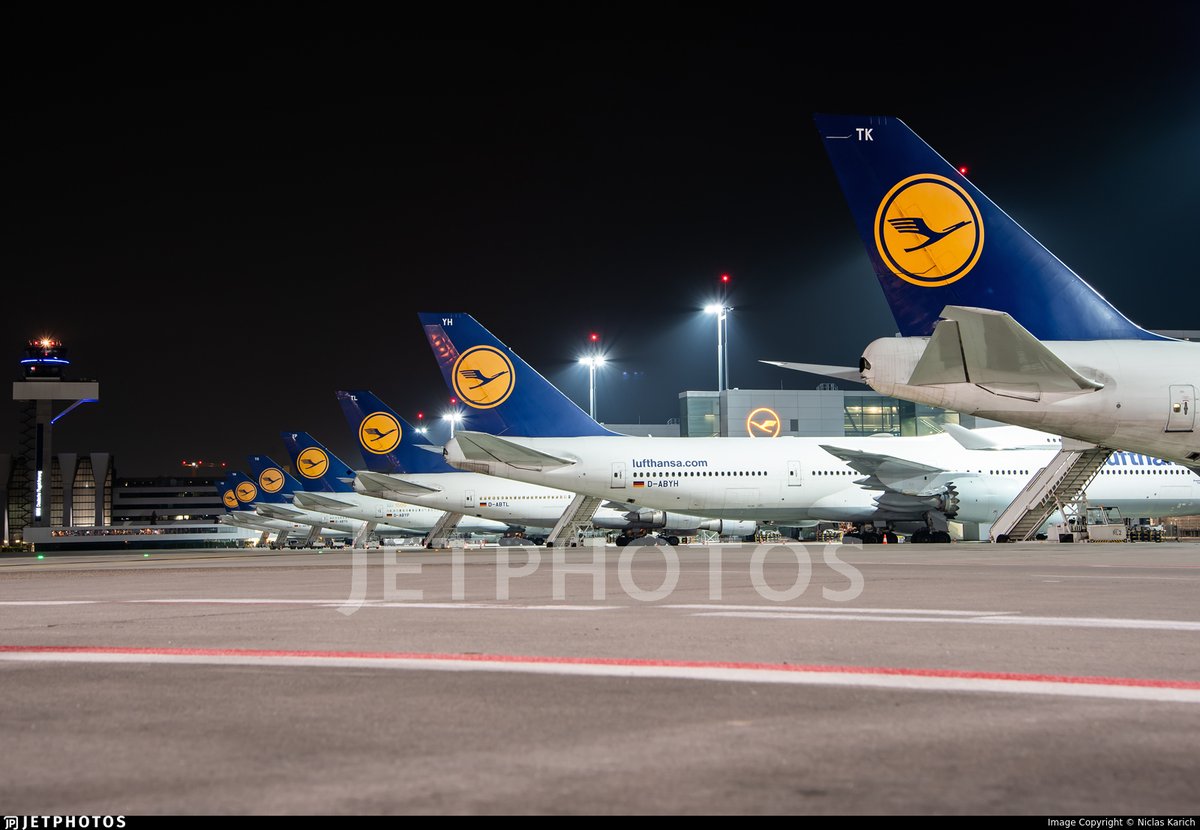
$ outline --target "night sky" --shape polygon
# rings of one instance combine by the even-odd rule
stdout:
[[[594,330],[611,362],[598,377],[598,416],[608,423],[660,423],[677,416],[679,391],[716,388],[716,323],[699,310],[714,297],[720,273],[731,274],[730,381],[740,388],[811,388],[822,379],[760,364],[760,359],[855,365],[864,345],[896,330],[812,121],[815,111],[899,116],[1052,251],[1139,325],[1161,329],[1200,329],[1198,270],[1190,254],[1200,216],[1200,19],[1195,4],[1154,4],[1154,20],[1097,22],[1084,15],[975,23],[942,18],[919,31],[864,34],[848,20],[839,26],[761,21],[753,28],[708,26],[605,40],[578,25],[523,36],[446,40],[454,30],[352,25],[280,30],[162,25],[105,33],[31,32],[6,75],[5,347],[15,381],[25,341],[47,333],[68,344],[74,377],[100,380],[101,401],[73,411],[56,426],[55,451],[112,451],[119,476],[176,474],[183,459],[223,460],[238,468],[252,452],[285,460],[280,431],[307,430],[353,465],[361,461],[333,393],[338,389],[369,388],[407,417],[441,415],[449,398],[417,322],[417,311],[468,311],[586,409],[588,372],[576,363]],[[4,395],[0,452],[16,450],[17,407]]]

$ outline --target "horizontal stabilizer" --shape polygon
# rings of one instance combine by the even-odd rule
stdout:
[[[555,469],[572,465],[575,461],[554,456],[488,433],[465,431],[458,431],[451,443],[456,442],[465,460],[481,462],[498,462],[522,469],[538,470]]]
[[[255,508],[259,514],[266,517],[293,521],[307,514],[303,511],[299,510],[277,503],[258,503]]]
[[[406,479],[399,475],[378,473],[369,471],[357,471],[356,480],[360,483],[362,492],[372,495],[381,495],[385,493],[397,494],[397,496],[421,496],[441,492],[441,488],[428,486]]]
[[[860,371],[857,367],[848,367],[818,364],[760,360],[759,362],[792,370],[815,374],[858,383],[864,383]]]
[[[968,382],[987,388],[998,394],[1024,398],[1037,397],[1045,393],[1077,393],[1102,389],[1103,384],[1082,375],[1064,362],[1006,313],[983,309],[948,305],[943,309],[942,317],[909,380],[910,386]]]
[[[294,494],[293,503],[308,509],[319,509],[342,510],[353,507],[353,504],[340,499],[323,494],[309,491],[298,491]]]

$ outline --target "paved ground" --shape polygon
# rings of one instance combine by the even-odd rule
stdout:
[[[1158,815],[1200,813],[1200,545],[1143,543],[1075,545],[740,546],[546,551],[173,553],[0,558],[0,798],[5,814],[632,814],[946,814]]]

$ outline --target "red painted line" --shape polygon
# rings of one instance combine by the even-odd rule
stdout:
[[[1200,690],[1200,682],[1162,679],[1078,676],[885,667],[841,666],[709,661],[689,661],[644,659],[531,656],[493,654],[475,654],[237,649],[81,646],[24,646],[0,645],[0,653],[45,654],[119,654],[132,655],[339,658],[388,660],[518,663],[557,665],[578,665],[723,669],[808,673],[844,673],[849,674],[1033,682]]]

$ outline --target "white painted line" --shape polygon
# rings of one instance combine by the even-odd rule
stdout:
[[[53,606],[72,605],[97,604],[106,601],[98,600],[32,600],[28,601],[0,601],[0,606]]]
[[[776,620],[860,621],[877,622],[926,623],[985,624],[1021,626],[1106,628],[1111,629],[1189,631],[1200,631],[1200,622],[1187,621],[1098,618],[1042,617],[986,616],[970,618],[952,618],[925,616],[880,616],[872,615],[796,614],[753,612],[714,612],[695,613],[694,616]]]
[[[995,616],[1020,613],[1000,611],[938,610],[906,608],[869,608],[824,606],[808,607],[781,605],[734,605],[714,603],[710,604],[689,604],[669,605],[664,607],[686,610],[743,611],[791,613],[803,613],[909,615],[962,617]]]
[[[219,650],[21,647],[9,646],[0,649],[0,661],[23,662],[208,665],[307,667],[441,671],[474,671],[573,676],[677,679],[681,680],[856,687],[932,692],[1002,693],[1200,704],[1200,682],[1145,679],[1072,677],[935,670],[668,661],[525,657],[498,655],[379,654],[223,651]]]

